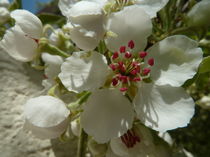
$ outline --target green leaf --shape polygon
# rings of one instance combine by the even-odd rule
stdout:
[[[42,13],[38,15],[39,19],[41,20],[43,24],[59,24],[57,25],[62,24],[62,22],[65,23],[65,17],[58,15],[47,13]]]
[[[210,56],[206,57],[205,57],[199,67],[199,71],[197,72],[202,73],[210,72]]]
[[[22,9],[22,0],[14,0],[12,4],[10,5],[9,10],[12,11],[16,9]]]

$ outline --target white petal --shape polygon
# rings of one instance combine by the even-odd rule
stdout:
[[[79,137],[80,133],[80,124],[77,118],[76,120],[72,121],[71,124],[71,130],[72,132],[75,136]]]
[[[45,70],[45,74],[49,79],[53,79],[58,76],[58,75],[60,72],[60,67],[63,62],[64,62],[62,57],[56,55],[52,55],[47,53],[42,53],[42,58],[45,63],[46,67],[47,66]]]
[[[134,100],[134,104],[138,117],[146,126],[150,127],[155,130],[162,132],[180,127],[183,127],[188,126],[187,125],[194,114],[194,102],[192,98],[185,92],[183,88],[179,87],[173,87],[169,85],[160,86],[152,84],[145,84],[145,83],[140,86],[139,91],[137,95]]]
[[[59,8],[62,14],[67,17],[69,16],[69,11],[73,4],[75,4],[75,3],[79,1],[77,0],[59,0],[58,5]]]
[[[136,0],[136,4],[138,4],[151,18],[155,17],[157,12],[163,8],[168,2],[170,0]]]
[[[7,8],[3,7],[0,7],[0,23],[2,23],[9,19],[10,15],[10,14]]]
[[[102,9],[101,5],[100,5],[97,3],[93,1],[81,1],[73,5],[69,11],[69,16],[72,17],[76,17],[90,15],[101,15],[102,13]]]
[[[70,36],[73,42],[75,42],[78,47],[83,50],[91,50],[95,49],[99,42],[103,37],[105,32],[104,29],[104,25],[105,19],[102,10],[102,6],[99,2],[91,1],[81,1],[71,6],[69,13],[68,20],[70,21],[73,27],[71,31],[70,32]]]
[[[25,34],[19,26],[15,26],[8,30],[6,32],[1,42],[0,43],[1,47],[12,57],[17,60],[24,62],[32,61],[36,54],[38,44],[37,46],[37,44],[34,40],[26,36]]]
[[[65,130],[66,129],[68,124],[68,120],[67,120],[70,113],[63,102],[59,99],[51,96],[42,96],[34,98],[33,98],[27,101],[25,105],[24,112],[28,126],[27,128],[29,129],[33,132],[39,137],[44,138],[55,138],[62,134]]]
[[[70,32],[70,35],[71,39],[80,49],[88,51],[88,50],[92,50],[96,48],[99,42],[102,38],[104,33],[102,28],[101,31],[99,27],[99,32],[96,32],[97,27],[95,30],[93,29],[88,30],[80,26],[76,26],[78,27],[73,27]],[[98,25],[96,24],[95,26],[100,26],[100,24]],[[92,24],[94,24],[93,22]]]
[[[117,51],[120,47],[121,46],[126,46],[131,39],[135,42],[135,46],[134,50],[143,50],[145,47],[147,43],[147,37],[151,34],[152,30],[152,25],[150,17],[145,13],[143,9],[142,9],[138,6],[134,5],[134,6],[125,7],[123,10],[112,14],[111,15],[108,20],[107,25],[107,30],[113,32],[118,36],[116,37],[107,37],[106,41],[108,49],[113,51]]]
[[[84,107],[84,111],[81,115],[81,125],[88,134],[94,137],[95,140],[99,143],[105,143],[109,141],[111,139],[115,137],[119,137],[125,133],[126,131],[132,127],[133,117],[134,119],[134,113],[131,105],[128,99],[122,95],[122,93],[118,90],[117,89],[113,90],[105,89],[101,89],[103,90],[95,90],[87,101],[86,105]]]
[[[12,11],[11,13],[11,17],[15,19],[16,23],[15,24],[19,26],[20,26],[23,31],[26,34],[33,38],[39,39],[41,37],[42,33],[42,24],[38,17],[26,10],[17,9],[17,10]]]
[[[96,52],[91,52],[93,53],[89,56],[84,56],[87,55],[85,52],[76,52],[64,62],[61,67],[61,72],[59,75],[59,77],[64,86],[70,91],[79,92],[81,92],[85,90],[91,90],[96,89],[104,85],[107,75],[108,71],[108,67],[106,63],[106,60],[104,56]]]
[[[121,157],[123,156],[119,156],[114,153],[109,146],[106,153],[106,157]]]
[[[152,69],[151,75],[153,80],[155,80],[156,84],[161,85],[169,84],[172,86],[176,86],[176,87],[180,86],[187,80],[193,77],[196,73],[198,67],[202,60],[202,49],[201,49],[197,47],[198,45],[196,41],[192,40],[187,37],[180,35],[175,35],[177,36],[172,36],[165,39],[156,44],[148,50],[149,54],[151,54],[147,57],[153,57],[155,61],[155,64]]]

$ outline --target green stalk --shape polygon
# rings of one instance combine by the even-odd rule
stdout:
[[[88,136],[84,131],[82,128],[80,132],[80,137],[78,143],[77,157],[85,157],[86,153],[86,149],[87,145]]]

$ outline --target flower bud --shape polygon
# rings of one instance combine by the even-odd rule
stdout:
[[[187,21],[188,25],[194,27],[198,27],[209,26],[210,24],[209,16],[210,12],[210,1],[204,1],[206,0],[202,1],[198,3],[191,9],[187,15]]]

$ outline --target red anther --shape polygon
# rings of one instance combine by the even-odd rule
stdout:
[[[148,64],[151,66],[155,65],[154,64],[154,58],[150,58],[148,61]]]
[[[128,90],[128,88],[127,87],[123,87],[119,89],[121,90],[119,91],[124,92]],[[126,140],[127,140],[127,139],[126,138]]]
[[[127,146],[125,147],[129,148],[129,144],[128,143],[125,139],[124,136],[121,136],[121,137],[122,142]]]
[[[125,58],[131,58],[132,56],[132,54],[130,52],[126,52],[125,54]]]
[[[108,66],[114,71],[115,71],[117,67],[115,66],[117,65],[111,64]]]
[[[133,69],[130,73],[132,75],[136,75],[138,73],[137,69]]]
[[[118,62],[119,67],[124,66],[124,63],[121,61]]]
[[[149,68],[145,68],[143,71],[144,76],[145,75],[148,75],[149,74],[151,70]]]
[[[135,136],[135,140],[138,142],[140,142],[141,141],[139,137],[137,136]]]
[[[141,78],[139,77],[135,77],[135,79],[134,77],[132,81],[137,82],[141,81]]]
[[[127,83],[128,81],[128,77],[126,76],[121,75],[117,77],[119,78],[118,79],[124,83]]]
[[[125,53],[126,51],[126,46],[121,46],[120,49],[120,53]]]
[[[118,79],[117,78],[113,78],[112,81],[112,85],[115,86],[118,84]]]
[[[137,72],[140,73],[141,67],[140,69],[140,65],[139,64],[136,68]]]
[[[132,49],[133,49],[135,45],[133,40],[130,40],[128,43],[128,47]]]
[[[132,66],[134,67],[138,66],[138,62],[132,62]]]
[[[112,58],[113,60],[119,57],[119,53],[118,52],[114,52],[112,56]]]
[[[125,72],[126,70],[123,62],[121,61],[119,62],[118,63],[118,67],[121,72]]]
[[[147,56],[147,52],[146,52],[143,51],[139,53],[139,57],[141,58],[145,58]]]

